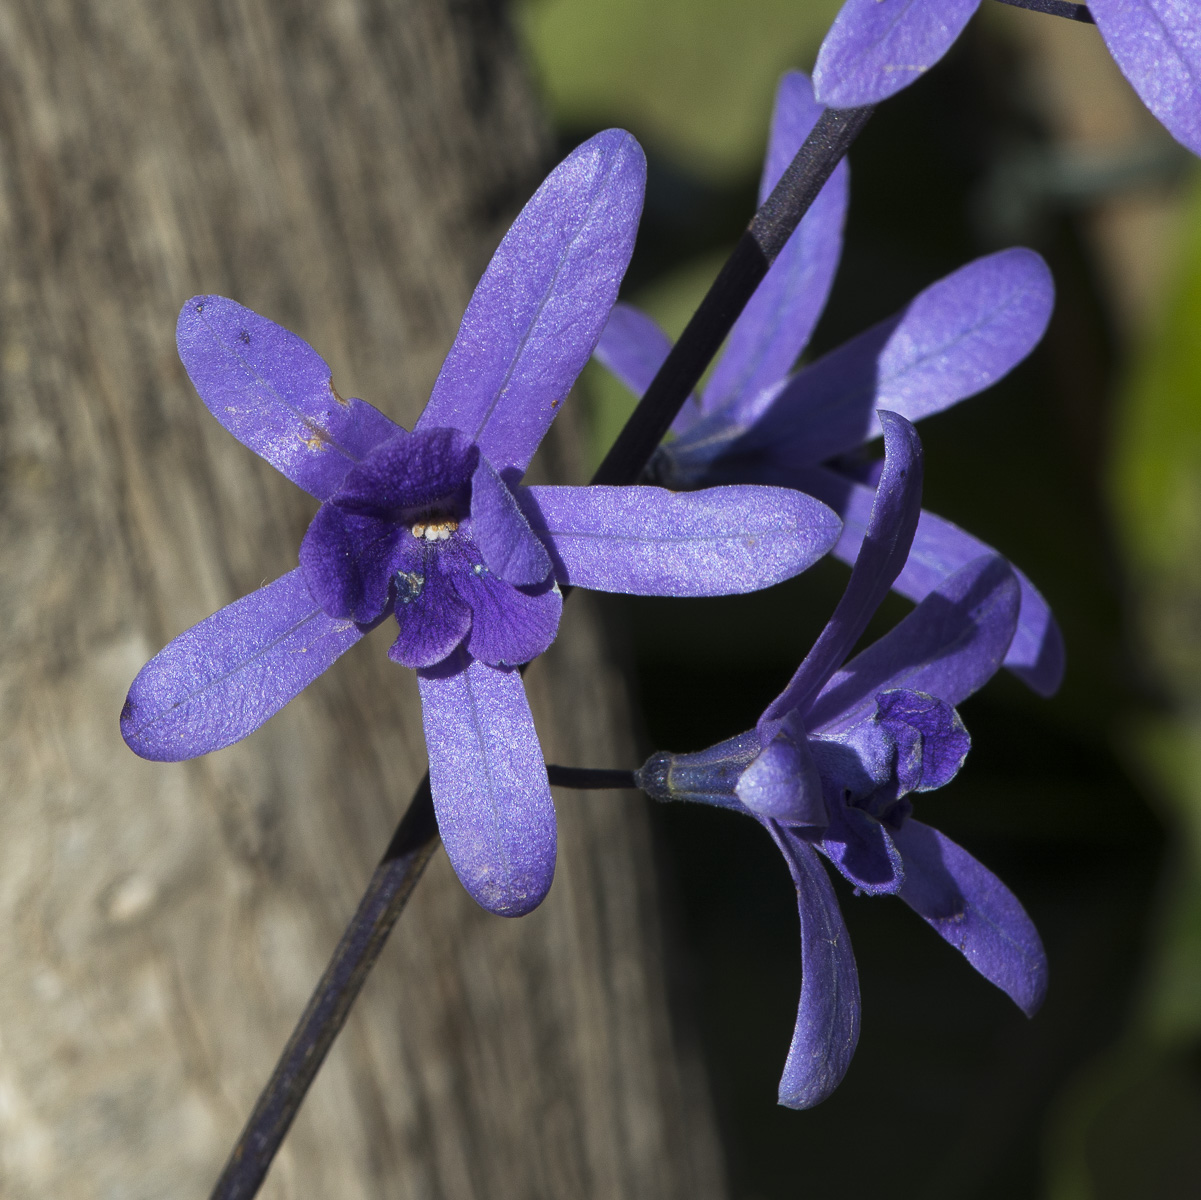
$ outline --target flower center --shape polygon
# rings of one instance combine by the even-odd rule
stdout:
[[[448,540],[453,532],[458,529],[459,523],[455,518],[447,516],[435,516],[420,519],[411,525],[411,533],[415,538],[423,539],[427,542],[435,542]]]

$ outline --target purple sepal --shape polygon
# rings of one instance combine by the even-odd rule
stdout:
[[[810,733],[835,735],[855,725],[875,709],[878,694],[901,687],[934,696],[955,706],[985,683],[999,669],[1016,624],[1020,593],[1016,578],[1006,562],[995,556],[978,559],[953,574],[889,632],[851,660],[828,681],[805,717]]]
[[[791,826],[825,827],[828,820],[821,779],[803,728],[798,721],[786,719],[774,737],[740,776],[735,789],[738,798],[749,811],[761,819],[769,818]]]
[[[637,785],[652,798],[662,801],[688,801],[726,808],[750,815],[736,795],[738,780],[761,749],[757,731],[749,730],[714,746],[691,754],[674,754],[662,751],[655,753],[636,773]]]
[[[458,333],[416,428],[455,427],[479,444],[482,453],[503,476],[509,467],[521,475],[601,335],[632,251],[645,186],[645,158],[636,141],[625,131],[610,129],[591,138],[572,153],[550,174],[511,226],[472,296]]]
[[[818,54],[814,75],[817,98],[826,106],[844,108],[875,104],[903,89],[939,61],[955,41],[980,4],[980,0],[847,0],[828,32]]]
[[[556,850],[556,822],[545,766],[519,673],[476,662],[461,651],[438,667],[418,672],[434,806],[442,839],[455,872],[472,897],[486,910],[505,916],[520,916],[536,907],[545,896],[553,880]]]
[[[971,745],[970,737],[955,708],[935,696],[907,689],[894,689],[877,696],[877,719],[892,735],[903,749],[911,747],[917,751],[913,769],[901,772],[904,791],[929,791],[944,786],[952,780],[964,762]]]
[[[829,823],[816,843],[817,847],[850,883],[868,895],[897,894],[901,889],[904,878],[904,864],[890,834],[878,820],[854,807],[835,801],[832,796],[829,806]]]
[[[680,494],[653,487],[532,487],[517,489],[518,503],[550,552],[557,580],[564,584],[627,594],[693,596],[724,595],[752,591],[794,576],[819,559],[838,538],[839,523],[825,506],[798,491],[743,485]]]
[[[137,755],[157,761],[180,761],[223,748],[250,734],[325,670],[363,635],[354,622],[329,618],[310,594],[299,569],[225,607],[175,638],[140,670],[131,687],[120,717],[122,737]]]
[[[507,582],[516,586],[540,584],[547,580],[552,568],[546,549],[533,532],[510,490],[486,459],[481,457],[472,479],[471,517],[472,521],[472,537],[488,569]]]
[[[226,429],[303,489],[322,500],[335,493],[349,469],[377,445],[395,435],[401,428],[364,400],[344,400],[334,391],[329,366],[302,338],[231,300],[212,295],[192,297],[182,308],[177,325],[177,344],[180,357],[203,402]]]
[[[1046,601],[1024,573],[1014,568],[1020,586],[1021,598],[1018,625],[1003,664],[1039,695],[1052,696],[1061,685],[1065,668],[1065,650],[1061,631]],[[921,601],[954,572],[981,556],[996,554],[993,548],[941,517],[923,509],[906,565],[892,586],[913,601]],[[857,558],[874,497],[874,490],[827,468],[811,468],[792,475],[793,484],[829,504],[844,520],[843,532],[833,554],[852,567]]]
[[[796,889],[801,929],[802,985],[795,1028],[779,1088],[779,1104],[796,1109],[809,1108],[821,1102],[836,1089],[848,1069],[858,1041],[860,1022],[860,998],[857,971],[848,933],[827,874],[810,845],[773,822],[765,824],[784,856]]]
[[[905,863],[905,880],[900,895],[944,940],[960,951],[979,973],[1003,990],[1030,1017],[1040,1007],[1047,987],[1047,961],[1039,935],[1019,901],[999,879],[958,845],[934,829],[911,819],[894,837]]]
[[[1201,154],[1201,32],[1195,0],[1090,0],[1089,9],[1114,59],[1141,99],[1176,139],[1195,153]]]
[[[886,452],[884,469],[876,493],[867,532],[846,589],[829,621],[784,691],[769,706],[760,719],[758,728],[765,745],[774,734],[775,724],[794,708],[808,727],[807,707],[861,636],[905,562],[920,511],[922,478],[922,456],[920,440],[911,423],[893,413],[881,412]]]
[[[887,408],[914,422],[951,406],[1000,380],[1030,353],[1045,332],[1054,303],[1054,283],[1045,262],[1034,252],[1020,246],[977,259],[926,288],[901,313],[860,334],[798,373],[776,396],[741,439],[728,446],[714,443],[725,458],[714,465],[713,481],[727,482],[736,477],[774,483],[776,478],[746,472],[765,461],[786,468],[813,465],[854,449],[881,433],[877,411]],[[704,453],[691,445],[704,431],[698,428],[672,452],[696,474]]]
[[[835,169],[731,330],[727,345],[705,390],[700,408],[706,413],[729,405],[729,421],[740,422],[742,406],[752,403],[759,392],[786,376],[805,346],[825,305],[841,254],[843,225],[848,201],[849,171],[845,158]],[[804,74],[794,71],[785,74],[778,85],[770,139],[760,187],[759,204],[766,199],[820,117],[823,107],[814,100],[811,82]]]

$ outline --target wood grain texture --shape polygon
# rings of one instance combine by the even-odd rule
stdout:
[[[190,765],[140,762],[119,739],[116,715],[133,674],[172,635],[290,567],[315,504],[223,431],[195,396],[174,351],[174,317],[189,294],[226,293],[308,338],[331,363],[340,393],[365,397],[408,426],[419,412],[487,254],[546,167],[546,139],[499,8],[486,0],[197,0],[9,0],[0,7],[0,951],[0,1193],[6,1200],[204,1196],[425,765],[414,678],[385,660],[388,630],[380,629],[248,741]],[[439,852],[288,1140],[263,1194],[275,1197],[717,1197],[725,1193],[702,1084],[672,1035],[643,808],[632,796],[562,796],[559,874],[547,904],[520,922],[486,916],[464,895]],[[585,597],[574,599],[556,647],[530,670],[528,687],[547,754],[569,763],[630,764],[621,689]],[[578,478],[568,430],[559,430],[543,458],[543,475]]]

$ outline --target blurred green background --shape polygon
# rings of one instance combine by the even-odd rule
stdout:
[[[989,4],[943,64],[877,112],[852,152],[852,199],[843,264],[808,357],[903,306],[915,292],[976,255],[1019,242],[1038,248],[1052,266],[1060,299],[1040,349],[999,386],[924,424],[927,504],[991,542],[1026,570],[1052,602],[1067,636],[1068,680],[1054,701],[1040,701],[1005,674],[962,708],[975,746],[957,782],[920,800],[919,815],[959,840],[1010,883],[1039,926],[1051,961],[1051,988],[1044,1010],[1031,1023],[898,902],[841,895],[860,967],[864,1010],[860,1050],[840,1091],[817,1110],[796,1114],[775,1106],[776,1083],[790,1037],[800,979],[795,902],[783,862],[760,828],[724,812],[666,809],[654,815],[682,955],[672,966],[680,1008],[703,1050],[725,1139],[732,1193],[741,1200],[810,1196],[1140,1198],[1201,1196],[1201,174],[1129,95],[1091,28]],[[515,12],[564,148],[610,123],[630,127],[648,150],[647,211],[625,294],[677,334],[751,213],[775,81],[786,67],[810,68],[838,0],[526,1]],[[845,584],[846,568],[829,562],[769,594],[681,606],[646,599],[613,606],[633,645],[648,746],[693,750],[750,725],[793,670]],[[634,403],[625,391],[591,366],[585,376],[597,460]],[[869,638],[909,607],[893,597]]]

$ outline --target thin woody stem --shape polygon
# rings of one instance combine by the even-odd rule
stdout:
[[[553,764],[546,764],[550,785],[582,790],[638,789],[634,771],[621,769],[567,767]]]
[[[1000,0],[1000,2],[1016,7],[1085,23],[1095,23],[1087,5],[1069,2],[1069,0]]]
[[[255,1196],[305,1096],[421,874],[437,846],[438,836],[428,772],[417,790],[265,1088],[261,1094],[211,1194],[211,1200],[248,1200]],[[869,108],[825,111],[743,236],[593,478],[592,484],[627,485],[636,482],[666,431],[778,254],[873,111]],[[633,772],[550,768],[551,782],[570,787],[634,787]],[[577,782],[588,774],[592,782]]]

